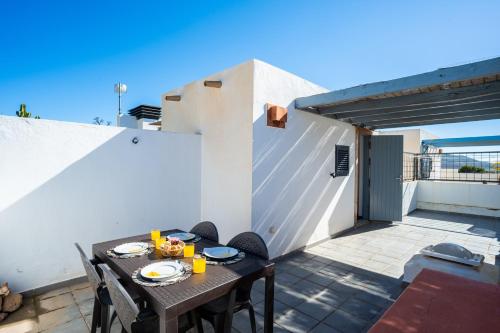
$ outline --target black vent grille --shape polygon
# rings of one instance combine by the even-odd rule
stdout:
[[[140,105],[128,111],[129,115],[134,116],[138,119],[152,119],[156,120],[160,119],[161,115],[161,107],[159,107],[148,105]]]
[[[347,176],[349,173],[349,146],[336,145],[335,154],[335,176]]]

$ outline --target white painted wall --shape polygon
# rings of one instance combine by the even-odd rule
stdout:
[[[151,130],[159,130],[160,127],[156,125],[152,125],[150,124],[157,121],[157,120],[141,118],[142,119],[138,119],[134,116],[133,116],[126,114],[122,114],[119,116],[117,116],[117,126],[119,127],[123,127],[136,129]]]
[[[148,232],[154,227],[165,229],[179,227],[188,229],[200,220],[200,136],[51,121],[0,116],[0,231],[2,235],[0,245],[0,280],[7,280],[15,291],[23,291],[84,275],[84,271],[73,243],[78,241],[91,256],[91,244],[102,241]],[[136,146],[130,142],[133,137],[138,137],[140,141]]]
[[[201,134],[201,215],[203,220],[213,221],[218,227],[221,241],[226,242],[238,233],[251,230],[252,155],[253,60],[171,91],[162,96],[162,130],[166,131]],[[204,87],[204,80],[222,80],[222,88]],[[165,101],[165,95],[181,95],[181,102]]]
[[[257,60],[253,60],[171,91],[163,95],[162,114],[162,129],[173,132],[200,133],[202,138],[201,187],[201,217],[216,222],[223,243],[242,231],[255,230],[265,239],[273,257],[326,238],[332,234],[354,225],[354,128],[350,125],[300,111],[295,111],[291,105],[296,97],[319,93],[327,90],[303,79]],[[333,171],[335,144],[351,145],[351,174],[347,177],[330,178],[329,173]],[[290,107],[287,128],[283,130],[267,127],[264,112],[265,106],[268,102]],[[203,80],[222,80],[222,88],[208,88],[203,86]],[[165,95],[182,95],[179,102],[165,101]],[[270,228],[277,231],[270,234]]]
[[[252,229],[263,237],[273,258],[301,247],[327,238],[333,234],[353,226],[355,221],[354,156],[355,129],[350,125],[294,109],[294,98],[325,92],[325,89],[292,74],[260,61],[255,61],[254,66],[253,143]],[[332,179],[329,174],[334,170],[335,143],[350,146],[350,164],[351,168],[349,176]],[[266,126],[266,102],[288,107],[288,120],[285,130]]]
[[[421,144],[422,140],[429,139],[436,139],[439,137],[425,130],[417,129],[406,129],[402,130],[388,130],[376,131],[380,135],[403,135],[403,151],[416,154],[421,154]],[[438,152],[436,151],[428,151],[431,152]]]
[[[468,183],[458,182],[418,181],[417,207],[420,209],[425,209],[452,212],[477,215],[500,217],[500,186],[496,184]]]
[[[406,181],[408,182],[403,182],[403,198],[402,202],[403,208],[402,207],[403,216],[407,215],[416,209],[417,209],[418,182],[419,181]]]

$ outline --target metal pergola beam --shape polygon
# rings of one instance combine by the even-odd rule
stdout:
[[[400,93],[402,91],[409,90],[424,89],[438,85],[446,85],[452,82],[462,81],[494,76],[500,73],[500,57],[459,66],[443,68],[430,72],[401,78],[387,81],[372,83],[316,95],[299,98],[295,100],[295,108],[304,110],[310,108],[316,109],[320,106],[324,107],[358,100],[375,96]]]
[[[468,117],[478,115],[485,115],[496,114],[500,113],[500,105],[488,108],[470,111],[454,112],[456,113],[442,115],[418,116],[405,118],[391,119],[376,119],[369,121],[363,123],[377,126],[380,124],[392,124],[397,123],[404,124],[412,122],[417,122],[431,120],[452,119],[457,118]]]
[[[404,111],[409,109],[438,107],[448,104],[456,104],[472,102],[480,100],[496,98],[500,97],[500,82],[495,82],[473,86],[431,92],[412,95],[395,97],[366,101],[345,104],[327,108],[319,108],[314,112],[323,115],[330,114],[334,115],[338,119],[376,114],[374,112],[386,113]]]
[[[442,118],[438,120],[425,120],[417,121],[399,122],[391,124],[390,123],[384,124],[367,124],[362,126],[373,130],[378,129],[395,128],[413,126],[419,126],[440,124],[453,123],[474,121],[485,120],[500,119],[500,110],[495,113],[483,114],[477,114],[468,116],[464,116],[457,118],[453,117],[449,118]]]
[[[374,114],[366,116],[361,116],[341,118],[336,117],[334,118],[343,121],[347,120],[351,122],[359,123],[375,121],[395,120],[416,117],[428,117],[437,116],[446,115],[454,113],[458,115],[466,113],[470,113],[496,107],[500,107],[500,95],[499,98],[493,99],[483,100],[466,103],[446,105],[441,105],[437,107],[431,107],[413,108],[409,110],[399,111],[393,111]]]
[[[316,111],[320,111],[321,114],[335,114],[352,113],[379,110],[405,109],[414,106],[432,106],[450,102],[460,102],[471,101],[482,98],[498,96],[500,93],[500,82],[497,81],[489,83],[459,88],[449,89],[404,96],[390,97],[343,104],[332,107],[322,108],[318,107]]]

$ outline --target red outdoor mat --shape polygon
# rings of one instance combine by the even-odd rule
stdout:
[[[436,271],[424,269],[406,289],[397,300],[385,313],[369,331],[371,333],[382,333],[403,332],[407,333],[424,332],[468,333],[473,332],[500,332],[500,286],[476,281]]]

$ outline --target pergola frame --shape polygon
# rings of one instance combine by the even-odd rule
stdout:
[[[403,127],[493,119],[500,119],[500,57],[492,59],[464,65],[440,69],[435,71],[387,81],[368,84],[322,94],[299,98],[295,102],[296,108],[302,110],[319,114],[323,116],[347,122],[359,127],[371,129]]]

